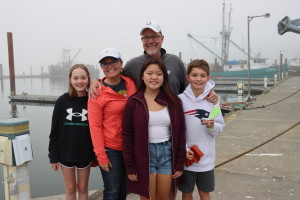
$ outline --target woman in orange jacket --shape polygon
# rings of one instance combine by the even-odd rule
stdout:
[[[102,90],[98,89],[100,96],[96,99],[91,99],[88,103],[88,115],[93,145],[100,167],[104,184],[104,195],[103,199],[126,199],[126,176],[124,163],[122,153],[122,121],[123,111],[128,98],[137,91],[134,82],[129,78],[121,75],[123,61],[122,61],[120,53],[114,48],[106,48],[101,53],[99,62],[104,73],[105,77],[100,81]]]

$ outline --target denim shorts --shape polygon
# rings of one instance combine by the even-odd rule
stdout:
[[[172,174],[172,145],[171,140],[169,140],[164,142],[158,143],[149,143],[150,161],[150,174],[156,173],[163,174]]]

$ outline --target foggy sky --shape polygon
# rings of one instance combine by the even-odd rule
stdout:
[[[162,32],[165,37],[163,46],[168,52],[178,55],[181,51],[183,61],[188,63],[190,59],[203,58],[213,62],[214,56],[202,47],[187,38],[187,33],[197,36],[198,40],[220,55],[220,37],[223,0],[154,0],[150,1],[134,0],[111,0],[107,1],[101,0],[0,0],[0,62],[4,69],[4,74],[8,75],[7,32],[13,32],[15,71],[17,75],[22,73],[29,74],[31,65],[34,74],[41,74],[41,65],[47,73],[48,65],[57,63],[61,57],[62,49],[70,49],[72,57],[79,49],[83,49],[76,58],[74,62],[79,63],[97,65],[99,52],[103,49],[112,46],[120,51],[125,62],[131,58],[141,54],[143,50],[139,34],[141,27],[146,21],[153,20],[161,24]],[[292,20],[300,18],[300,0],[226,0],[227,12],[231,3],[232,11],[231,25],[232,29],[231,39],[247,51],[247,16],[255,16],[270,13],[271,18],[254,18],[250,24],[251,49],[256,53],[260,52],[262,56],[269,58],[269,63],[273,63],[282,50],[284,57],[296,56],[300,51],[300,34],[288,32],[283,35],[277,34],[277,22],[288,15]],[[231,45],[230,50],[230,59],[247,58]]]

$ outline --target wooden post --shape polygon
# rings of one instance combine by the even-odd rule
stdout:
[[[1,90],[4,91],[4,86],[3,83],[4,85],[3,78],[4,78],[2,64],[0,64],[0,78]]]
[[[41,76],[45,75],[44,74],[43,70],[43,66],[41,66]]]
[[[219,67],[218,62],[216,57],[215,59],[215,63],[214,61],[215,65],[214,63],[215,68],[214,66],[215,76],[216,79],[218,75],[217,73],[219,69]]]
[[[11,91],[11,96],[15,96],[16,94],[15,78],[14,63],[13,45],[13,40],[12,33],[10,32],[7,33],[8,50],[9,66],[10,83]]]
[[[4,75],[3,76],[3,71],[2,64],[0,64],[0,80],[2,80]]]
[[[283,67],[284,71],[284,77],[288,77],[288,69],[287,71],[288,67],[288,60],[286,57],[284,63],[284,69]]]
[[[0,120],[0,164],[4,164],[3,165],[5,200],[30,200],[30,192],[29,173],[29,169],[28,162],[32,160],[32,153],[29,135],[29,121],[25,119],[15,118]]]
[[[19,199],[26,200],[30,200],[30,194],[29,173],[29,169],[28,162],[27,162],[20,166],[11,166],[3,165],[3,170],[5,179],[4,182],[5,196],[5,200],[21,200]],[[21,184],[17,183],[19,182],[23,183]]]
[[[280,59],[279,72],[279,80],[280,82],[283,77],[282,76],[282,71],[283,73],[282,68],[283,59],[283,55],[280,51]]]

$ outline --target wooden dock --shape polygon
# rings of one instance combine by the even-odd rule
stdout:
[[[59,96],[41,95],[20,94],[13,96],[9,96],[9,98],[13,104],[32,105],[50,105],[55,103],[58,97]],[[244,92],[246,95],[248,88],[248,83],[247,79],[240,78],[236,79],[232,78],[231,79],[223,78],[219,78],[214,80],[214,81],[216,85],[214,89],[216,93],[228,93],[237,94],[237,83],[239,82],[243,82],[244,84]],[[272,86],[276,85],[274,81],[275,80],[269,80],[267,86],[269,87],[265,89],[264,84],[264,80],[262,79],[251,79],[251,95],[258,95],[270,90],[268,88],[274,87]]]
[[[22,94],[22,95],[9,96],[9,100],[10,98],[12,102],[20,102],[35,103],[50,104],[54,104],[56,101],[58,97],[59,96],[42,95],[27,95]]]
[[[30,94],[24,95],[19,94],[17,95],[7,97],[12,101],[9,103],[13,104],[30,105],[50,105],[55,104],[56,100],[57,100],[58,96],[40,95],[28,95]],[[236,86],[226,86],[222,87],[215,87],[214,89],[216,93],[229,93],[236,94],[237,92]],[[258,95],[263,93],[264,92],[268,91],[269,90],[259,87],[252,87],[251,90],[251,94],[254,95]],[[245,95],[247,92],[247,86],[245,89]]]

